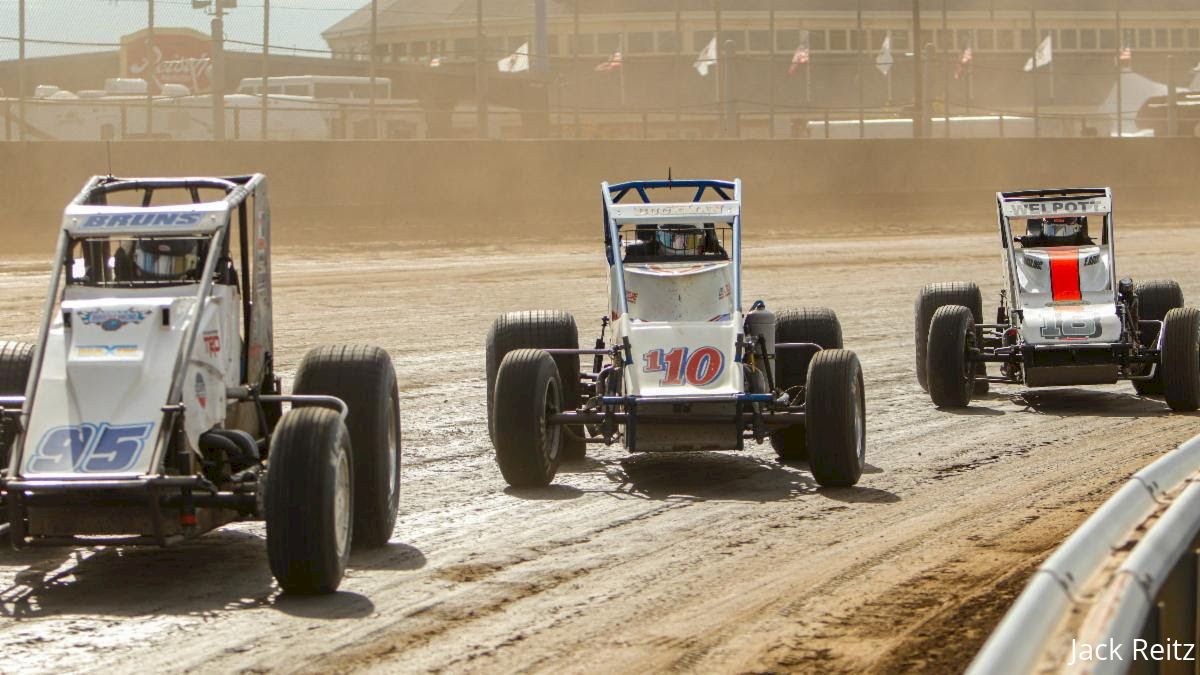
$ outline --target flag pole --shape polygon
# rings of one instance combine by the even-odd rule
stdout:
[[[714,0],[715,17],[714,48],[716,75],[714,81],[716,86],[718,127],[723,131],[725,127],[724,112],[725,103],[724,99],[723,82],[724,77],[723,70],[724,65],[721,53],[721,0]]]
[[[676,50],[673,66],[673,73],[675,81],[675,127],[677,136],[682,138],[681,116],[682,102],[681,83],[683,79],[679,74],[683,43],[682,16],[682,0],[676,0],[675,17]],[[575,3],[576,16],[578,16],[578,9],[580,2]]]
[[[1034,131],[1034,137],[1040,137],[1040,118],[1038,88],[1038,65],[1037,61],[1039,44],[1036,15],[1036,0],[1031,1],[1031,28],[1033,48],[1032,61],[1033,103]]]
[[[947,139],[951,136],[950,123],[950,67],[953,39],[949,38],[948,44],[943,45],[940,58],[943,77],[943,109],[944,135]],[[948,23],[947,0],[942,0],[941,17],[943,37],[950,37]]]
[[[768,65],[768,138],[775,138],[775,73],[774,69],[775,55],[775,0],[770,0],[768,14],[769,42]]]
[[[920,11],[920,0],[913,0],[912,7],[912,31],[911,46],[913,50],[914,60],[913,64],[914,70],[913,76],[914,90],[914,112],[913,127],[914,137],[921,138],[925,136],[925,96],[922,57],[923,57],[923,48],[920,44],[921,36]]]
[[[1117,106],[1116,115],[1117,137],[1123,137],[1123,104],[1122,95],[1123,65],[1120,58],[1120,51],[1116,60],[1117,79],[1116,84],[1116,98]],[[1117,46],[1118,50],[1122,50],[1124,46],[1124,37],[1122,33],[1121,20],[1121,4],[1120,0],[1114,0],[1115,7],[1116,33]]]
[[[863,57],[863,41],[862,0],[857,0],[856,7],[856,73],[858,96],[858,114],[859,138],[865,137],[864,88],[862,63]]]

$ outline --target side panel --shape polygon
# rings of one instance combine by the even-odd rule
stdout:
[[[247,384],[253,387],[261,384],[265,373],[265,358],[273,353],[272,288],[270,261],[271,223],[267,183],[264,177],[257,185],[253,195],[253,224],[252,241],[253,249],[253,283],[251,331],[248,337]]]

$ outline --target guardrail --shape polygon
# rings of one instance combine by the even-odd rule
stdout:
[[[969,667],[968,675],[985,675],[1067,670],[1092,673],[1155,672],[1194,672],[1200,654],[1171,649],[1176,642],[1186,646],[1197,642],[1198,607],[1197,563],[1200,526],[1200,435],[1138,472],[1042,564]],[[1101,573],[1109,574],[1107,584],[1090,594],[1085,588]],[[1101,650],[1084,659],[1087,648],[1101,645]],[[1128,553],[1114,570],[1116,553]],[[1121,647],[1116,655],[1109,653],[1110,644]]]

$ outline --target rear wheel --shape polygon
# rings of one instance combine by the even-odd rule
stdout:
[[[1200,408],[1200,310],[1192,308],[1176,308],[1167,312],[1163,326],[1164,334],[1160,362],[1166,402],[1173,411],[1194,411]]]
[[[489,434],[495,444],[493,413],[497,371],[506,354],[514,350],[526,348],[549,349],[579,349],[577,324],[570,313],[559,310],[536,310],[505,313],[495,320],[487,336],[485,362],[487,386],[486,395]],[[580,395],[580,359],[577,354],[553,356],[562,384],[562,397],[566,409],[574,410],[578,407]],[[562,455],[564,460],[580,460],[586,456],[586,444],[582,439],[584,432],[583,427],[571,429],[579,438],[564,432]]]
[[[782,311],[776,317],[776,339],[777,343],[798,342],[816,343],[824,350],[843,348],[843,338],[839,320],[833,310],[826,308],[804,308]],[[783,349],[776,352],[775,380],[777,388],[782,391],[806,385],[810,364],[819,351],[811,349]],[[786,460],[806,460],[806,433],[804,425],[796,425],[778,430],[771,434],[771,445],[780,458]]]
[[[1172,280],[1148,280],[1136,283],[1135,290],[1138,301],[1138,318],[1144,320],[1163,321],[1169,310],[1184,307],[1184,296],[1179,284]],[[1156,370],[1154,378],[1147,380],[1133,380],[1133,386],[1140,395],[1162,395],[1165,389],[1161,364]],[[1144,347],[1157,345],[1160,327],[1156,325],[1139,326],[1139,340]]]
[[[969,359],[969,354],[975,343],[974,319],[969,308],[961,306],[943,306],[935,312],[931,321],[927,351],[927,373],[928,390],[934,404],[939,407],[966,407],[971,400],[976,369]]]
[[[350,553],[353,524],[353,473],[349,433],[336,411],[315,407],[289,411],[281,420],[271,441],[264,499],[269,564],[273,575],[285,592],[299,594],[321,594],[334,592],[340,584]]]
[[[560,462],[564,431],[560,426],[549,424],[548,416],[563,411],[562,383],[554,360],[543,351],[535,349],[520,349],[506,354],[497,372],[493,431],[497,462],[506,481],[513,487],[526,488],[546,486],[553,480]]]
[[[401,489],[401,429],[397,379],[392,361],[386,350],[373,346],[326,345],[309,351],[297,369],[293,390],[297,394],[316,394],[334,396],[345,402],[348,408],[346,423],[350,436],[356,484],[354,508],[355,513],[353,542],[355,547],[379,547],[387,543],[395,528]]]
[[[976,284],[972,282],[929,283],[921,289],[914,309],[915,325],[915,348],[917,380],[922,389],[928,391],[927,354],[928,339],[932,317],[939,307],[950,305],[960,305],[970,309],[975,324],[983,324],[982,299],[981,292]],[[982,363],[976,365],[977,378],[974,385],[974,394],[986,394],[989,390],[989,384],[986,379],[986,364]]]
[[[850,486],[856,484],[861,476],[865,462],[865,398],[861,367],[855,353],[846,350],[832,349],[823,351],[814,356],[809,367],[805,401],[807,441],[810,467],[816,481],[823,486]]]
[[[6,341],[0,343],[0,396],[24,396],[33,360],[33,345],[20,342]],[[17,425],[15,419],[7,415],[0,418],[0,469],[7,469],[10,449],[16,433]],[[0,514],[0,520],[5,516]]]

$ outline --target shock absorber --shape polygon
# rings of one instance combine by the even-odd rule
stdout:
[[[605,340],[604,342],[605,331],[610,321],[609,317],[605,316],[601,318],[601,332],[595,343],[594,348],[602,351],[605,347]],[[595,354],[593,362],[593,373],[599,373],[603,365],[603,354]]]

